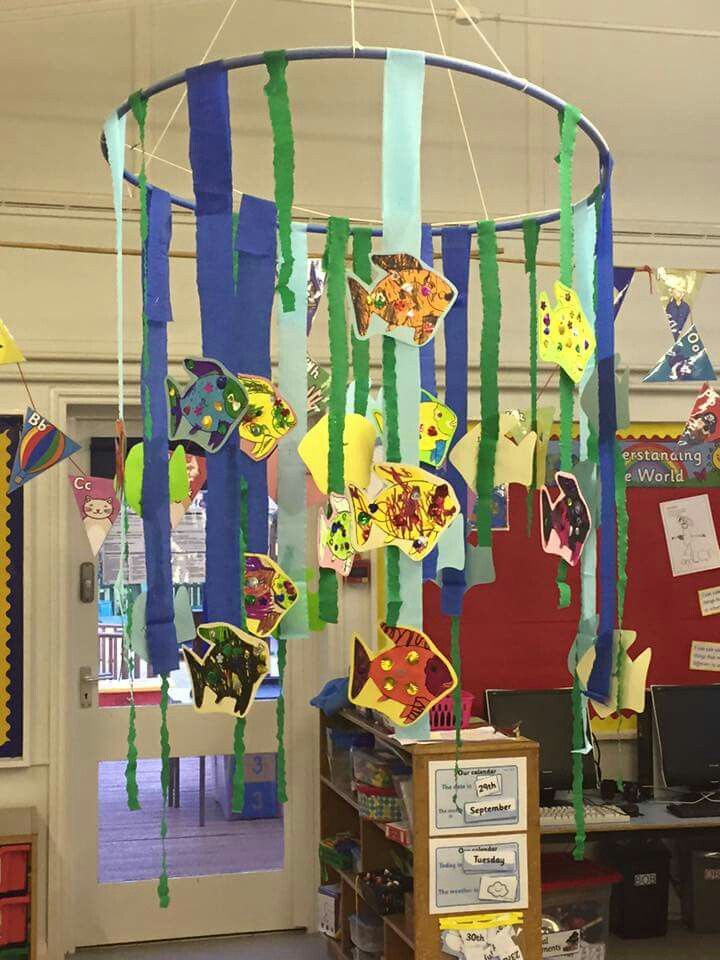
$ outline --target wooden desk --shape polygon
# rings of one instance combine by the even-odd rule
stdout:
[[[710,818],[679,818],[668,812],[666,808],[668,801],[652,800],[638,804],[641,815],[622,822],[611,822],[603,824],[589,823],[585,826],[587,834],[651,832],[672,832],[686,830],[720,830],[720,803],[718,816]],[[569,824],[562,824],[555,826],[540,826],[541,837],[552,836],[574,836],[574,821]],[[599,801],[599,797],[592,796],[587,798]]]

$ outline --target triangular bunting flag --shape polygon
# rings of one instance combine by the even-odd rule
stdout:
[[[717,379],[707,354],[704,344],[694,324],[690,324],[687,330],[658,362],[651,372],[644,378],[644,382],[707,381]]]
[[[26,412],[22,433],[19,442],[10,482],[10,492],[14,491],[46,470],[72,455],[80,449],[79,445],[33,409],[29,407]]]
[[[114,482],[112,479],[79,475],[70,475],[68,479],[94,556],[98,553],[120,512],[120,503],[115,492]]]
[[[614,288],[613,297],[614,317],[615,321],[622,306],[635,272],[634,267],[614,267]]]
[[[678,440],[678,446],[694,445],[709,441],[713,442],[720,439],[720,394],[712,387],[708,383],[704,383],[695,401],[685,426]]]
[[[25,357],[20,350],[15,340],[5,324],[0,319],[0,364],[20,363],[25,362]]]
[[[660,300],[664,307],[667,320],[674,340],[678,341],[686,324],[690,320],[694,299],[702,283],[705,273],[701,271],[659,267],[657,271],[656,279],[660,296]]]

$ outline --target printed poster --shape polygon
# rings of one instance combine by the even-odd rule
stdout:
[[[676,499],[660,503],[660,508],[672,573],[676,577],[720,568],[720,553],[708,495],[702,494],[696,496]]]
[[[476,838],[448,837],[429,839],[429,909],[431,914],[445,913],[466,913],[474,909],[478,911],[520,910],[528,907],[528,875],[526,834],[502,834],[482,837],[479,844]]]
[[[428,766],[429,794],[429,832],[431,836],[447,834],[477,834],[502,830],[525,830],[527,822],[526,799],[526,757],[497,758],[491,761],[460,760],[456,768],[455,761],[429,761]]]

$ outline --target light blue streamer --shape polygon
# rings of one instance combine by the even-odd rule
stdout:
[[[297,418],[297,425],[279,443],[278,484],[278,540],[280,565],[298,587],[298,600],[285,616],[282,627],[283,636],[290,639],[307,637],[309,633],[307,601],[307,564],[306,551],[307,523],[305,467],[297,452],[298,445],[307,432],[306,373],[307,303],[307,270],[308,246],[306,225],[293,222],[291,237],[293,265],[289,286],[294,295],[295,309],[285,314],[280,308],[278,315],[279,357],[278,385],[280,392],[294,410]]]
[[[105,121],[104,130],[109,165],[111,174],[115,223],[116,269],[116,310],[118,386],[118,415],[121,420],[124,416],[124,355],[123,332],[124,307],[123,296],[123,205],[122,196],[125,146],[126,116],[118,117],[114,111]]]

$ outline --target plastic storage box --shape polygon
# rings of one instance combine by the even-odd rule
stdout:
[[[350,930],[350,938],[354,946],[367,953],[378,954],[382,952],[384,944],[384,930],[382,921],[374,917],[364,917],[354,914],[349,916]]]
[[[29,844],[0,845],[0,895],[5,896],[12,894],[23,894],[27,891],[28,871],[30,848]]]
[[[327,732],[327,749],[328,767],[330,778],[335,784],[349,789],[352,779],[352,769],[351,748],[355,747],[371,749],[374,745],[374,738],[373,734],[329,728]]]
[[[720,933],[720,847],[716,838],[701,836],[684,839],[678,843],[678,879],[683,921],[691,929],[698,933]]]
[[[454,697],[450,694],[430,709],[430,726],[432,730],[450,730],[455,728]],[[469,727],[474,699],[474,694],[463,691],[461,695],[462,712],[461,721],[461,729]]]
[[[613,884],[622,880],[616,871],[590,861],[575,861],[569,853],[550,853],[543,856],[541,861],[542,901],[543,958],[572,955],[577,960],[604,960],[608,942],[610,899]]]
[[[357,747],[352,747],[350,752],[352,761],[353,776],[355,781],[371,786],[388,788],[393,786],[393,771],[402,766],[397,760],[387,753],[379,752],[373,752]]]
[[[368,786],[361,783],[356,784],[359,813],[366,818],[384,822],[393,822],[399,820],[402,816],[403,811],[401,802],[395,791],[394,787],[385,788]]]
[[[21,946],[27,942],[28,917],[29,895],[18,897],[5,897],[0,900],[0,948],[8,946]]]

